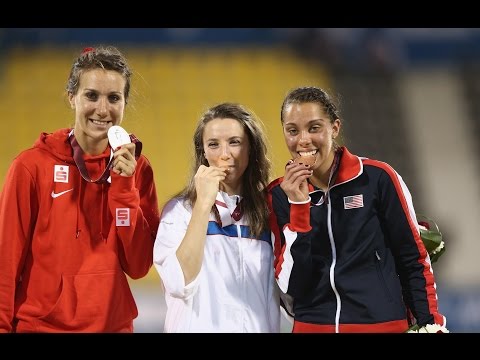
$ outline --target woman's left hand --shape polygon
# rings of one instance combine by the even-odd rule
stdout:
[[[309,165],[306,165],[294,162],[291,159],[287,164],[285,168],[285,174],[282,182],[280,186],[287,196],[289,200],[299,202],[306,201],[309,197],[309,192],[307,180],[312,174],[312,171]]]
[[[137,162],[135,159],[135,143],[131,143],[123,145],[114,152],[114,157],[112,171],[115,173],[125,177],[129,177],[133,175],[135,171]]]

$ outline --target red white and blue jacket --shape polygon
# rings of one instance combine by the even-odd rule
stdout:
[[[268,200],[271,212],[270,224],[273,238],[275,275],[280,289],[293,298],[294,332],[405,332],[408,328],[409,310],[419,325],[434,323],[446,326],[446,319],[438,310],[436,287],[430,259],[421,239],[410,192],[399,174],[386,163],[352,155],[346,148],[342,147],[337,175],[335,181],[326,194],[309,183],[311,203],[291,204],[280,186],[283,178],[276,179],[269,186]]]

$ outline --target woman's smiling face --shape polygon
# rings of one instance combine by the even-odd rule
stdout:
[[[75,135],[77,139],[84,144],[88,143],[92,140],[97,141],[107,140],[107,132],[110,127],[114,125],[118,125],[122,122],[124,113],[125,105],[124,91],[126,82],[125,78],[117,71],[96,68],[82,73],[80,77],[80,83],[76,94],[70,94],[69,99],[71,105],[75,112]],[[88,141],[84,138],[90,138]]]
[[[333,149],[334,143],[334,139],[338,134],[340,127],[340,120],[336,120],[332,123],[330,119],[319,104],[313,103],[291,103],[284,109],[283,124],[283,131],[286,144],[291,155],[294,159],[300,156],[315,156],[315,161],[311,169],[320,168],[328,158]]]

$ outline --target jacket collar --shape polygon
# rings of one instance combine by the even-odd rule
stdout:
[[[363,173],[363,163],[359,157],[349,152],[347,148],[343,146],[342,148],[341,146],[339,151],[342,151],[339,167],[334,186],[347,182],[354,179],[359,176]]]

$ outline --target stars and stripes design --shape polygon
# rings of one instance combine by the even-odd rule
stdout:
[[[351,209],[364,207],[363,199],[363,195],[361,194],[359,195],[347,196],[343,198],[344,202],[344,209]]]

